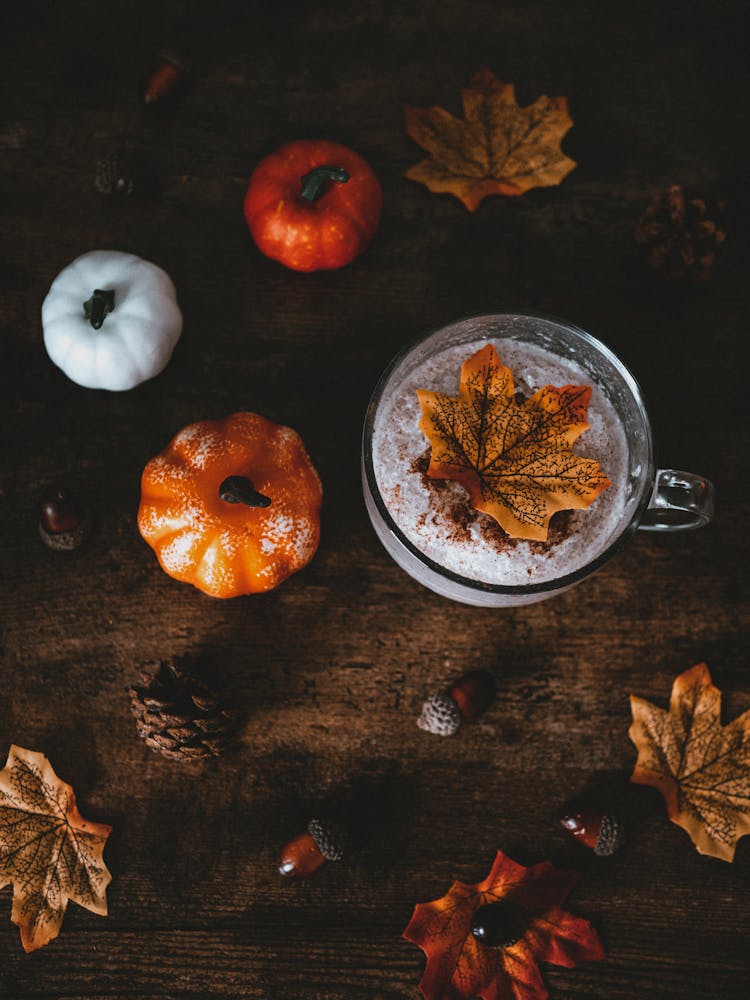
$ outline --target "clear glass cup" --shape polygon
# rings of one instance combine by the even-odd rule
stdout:
[[[655,531],[691,530],[707,524],[713,515],[714,493],[712,484],[700,476],[669,469],[655,469],[650,424],[638,384],[627,368],[606,345],[568,322],[539,314],[515,313],[464,318],[413,343],[394,358],[381,377],[371,397],[364,425],[362,455],[362,482],[367,510],[378,537],[397,564],[420,583],[444,597],[476,606],[506,607],[536,603],[563,591],[582,581],[612,557],[627,541],[637,528]],[[413,371],[430,358],[459,345],[499,340],[516,342],[520,346],[539,347],[583,369],[590,383],[606,394],[625,432],[627,466],[624,505],[616,523],[601,540],[595,555],[585,564],[556,578],[520,584],[485,583],[457,573],[428,557],[398,526],[379,488],[373,462],[373,437],[379,408],[387,404]]]

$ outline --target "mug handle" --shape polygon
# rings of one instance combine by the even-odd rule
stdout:
[[[714,502],[715,491],[712,482],[693,474],[671,469],[660,469],[656,472],[653,490],[649,504],[639,524],[639,529],[654,531],[676,531],[693,530],[707,525],[713,517],[715,507]]]

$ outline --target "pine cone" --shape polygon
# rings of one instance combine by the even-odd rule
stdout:
[[[721,201],[709,206],[706,200],[687,191],[678,184],[655,196],[635,228],[635,242],[641,246],[651,267],[669,280],[689,278],[696,281],[704,280],[710,276],[717,253],[727,236],[723,221],[724,205]]]
[[[135,717],[139,734],[149,747],[174,760],[185,760],[218,755],[226,748],[237,725],[237,717],[223,709],[215,692],[186,669],[190,661],[186,659],[176,661],[162,660],[155,675],[143,675],[142,680],[143,686],[130,688],[131,709]]]

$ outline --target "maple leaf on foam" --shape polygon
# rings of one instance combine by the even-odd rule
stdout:
[[[591,394],[590,386],[544,387],[520,404],[516,403],[513,373],[501,363],[494,345],[489,344],[463,363],[458,397],[425,390],[417,390],[422,412],[419,426],[432,445],[428,477],[456,480],[468,491],[473,507],[492,516],[511,537],[546,541],[551,517],[557,510],[586,508],[610,483],[596,461],[576,455],[570,447],[589,426],[586,417]]]

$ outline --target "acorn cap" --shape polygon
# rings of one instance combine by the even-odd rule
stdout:
[[[417,726],[424,731],[443,736],[450,736],[455,734],[461,725],[461,714],[454,700],[445,692],[440,691],[430,695],[423,705],[421,714],[417,721]]]
[[[92,526],[92,519],[90,513],[86,511],[80,523],[73,528],[59,532],[49,532],[40,521],[38,525],[39,534],[44,543],[50,548],[59,551],[73,551],[82,545],[90,535]]]
[[[317,848],[322,856],[328,861],[338,861],[343,858],[347,839],[345,830],[342,825],[331,821],[312,818],[308,824],[307,831],[314,841]]]
[[[623,823],[616,813],[604,812],[596,845],[594,847],[594,854],[598,856],[611,856],[623,846],[625,839]]]

